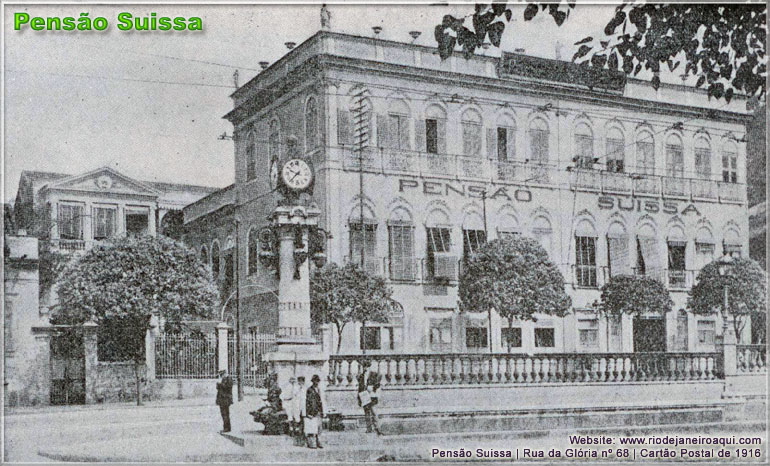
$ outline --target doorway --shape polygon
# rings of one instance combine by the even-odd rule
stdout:
[[[51,405],[85,404],[85,366],[84,347],[82,335],[66,334],[52,337],[50,345],[51,382],[50,397]]]
[[[661,317],[648,318],[642,317],[635,317],[633,321],[633,352],[666,352],[666,329],[665,320]]]

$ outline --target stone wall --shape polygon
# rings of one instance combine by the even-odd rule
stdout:
[[[99,361],[87,383],[87,401],[95,403],[130,401],[134,401],[136,386],[133,362],[105,362]],[[143,400],[158,399],[154,381],[147,381],[146,367],[143,363],[140,368],[140,376],[142,380]]]

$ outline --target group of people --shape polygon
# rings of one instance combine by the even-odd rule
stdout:
[[[281,405],[287,414],[290,432],[299,445],[306,443],[309,449],[322,448],[319,437],[322,426],[324,399],[320,386],[320,378],[317,374],[312,376],[310,387],[305,388],[305,376],[291,377],[289,381],[289,386],[282,390],[277,390],[273,393],[268,392],[268,399],[272,396],[281,398],[273,401],[280,403],[279,410]],[[366,361],[362,366],[362,370],[358,377],[358,387],[357,398],[359,406],[363,408],[368,432],[375,432],[381,434],[375,408],[379,402],[379,393],[381,377],[377,370],[372,370],[370,362]],[[229,409],[233,402],[232,390],[233,386],[232,378],[224,371],[219,371],[219,376],[216,386],[217,392],[216,403],[219,407],[223,422],[223,433],[231,432]]]
[[[301,376],[296,378],[292,376],[289,380],[289,385],[281,394],[283,405],[288,417],[290,432],[299,445],[303,443],[303,435],[308,448],[323,448],[320,443],[319,438],[323,416],[323,398],[319,384],[321,378],[317,375],[313,375],[311,379],[311,386],[305,389],[305,377]]]

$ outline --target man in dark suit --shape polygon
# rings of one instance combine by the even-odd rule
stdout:
[[[323,415],[323,406],[321,390],[319,386],[320,378],[318,375],[313,375],[311,381],[312,385],[307,389],[306,398],[304,426],[304,430],[307,440],[307,446],[310,448],[323,448],[320,444],[319,437]]]
[[[222,433],[226,433],[231,431],[230,417],[229,413],[230,407],[233,403],[232,389],[233,385],[232,378],[228,375],[226,370],[220,370],[218,381],[216,385],[217,391],[216,404],[219,406],[223,422],[223,428]]]

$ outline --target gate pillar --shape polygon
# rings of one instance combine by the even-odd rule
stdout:
[[[88,322],[83,325],[83,336],[85,372],[84,376],[85,382],[85,403],[90,404],[95,403],[95,388],[97,380],[98,364],[97,332],[98,325],[93,322]]]
[[[228,362],[228,334],[230,327],[224,322],[222,322],[217,325],[217,350],[218,357],[217,366],[218,370],[227,370],[229,373]]]

